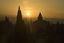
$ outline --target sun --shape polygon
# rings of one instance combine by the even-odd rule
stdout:
[[[26,16],[29,17],[30,17],[30,11],[26,11]]]

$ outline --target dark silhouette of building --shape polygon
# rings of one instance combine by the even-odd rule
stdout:
[[[37,34],[39,34],[36,36],[40,35],[39,36],[46,32],[47,28],[47,23],[43,18],[41,13],[39,13],[39,15],[37,19],[33,24],[34,28],[35,29]]]
[[[6,15],[5,20],[0,21],[0,33],[4,32],[3,33],[9,32],[13,27],[13,24],[12,24],[7,16]]]
[[[20,8],[20,6],[19,6],[17,14],[16,27],[16,38],[15,43],[27,43],[27,39],[26,32],[26,25],[23,20],[22,18],[22,14]]]
[[[1,34],[0,39],[0,43],[12,43],[13,41],[12,42],[13,38],[12,35],[13,37],[12,33],[13,35],[13,25],[10,21],[8,17],[6,15],[5,20],[0,21],[0,36]]]
[[[43,29],[43,32],[45,28],[46,29],[45,25],[46,27],[46,22],[43,18],[41,13],[39,13],[39,15],[37,19],[34,23],[35,25],[36,23],[36,25],[39,29]]]

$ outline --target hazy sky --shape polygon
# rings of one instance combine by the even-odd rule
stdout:
[[[31,17],[37,17],[39,12],[43,12],[42,13],[45,18],[64,18],[64,0],[0,0],[0,16],[3,15],[12,16],[16,16],[17,15],[17,11],[19,4],[21,6],[21,10],[24,17],[26,17],[26,11],[30,11],[31,15]]]

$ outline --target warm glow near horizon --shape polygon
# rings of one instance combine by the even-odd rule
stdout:
[[[32,18],[34,17],[35,18],[38,16],[39,12],[42,12],[44,17],[47,18],[59,18],[63,19],[64,17],[64,0],[0,0],[0,6],[1,4],[0,9],[0,16],[3,16],[1,15],[6,16],[15,16],[16,18],[17,14],[17,11],[19,4],[21,8],[21,10],[23,17],[28,17],[28,16]],[[28,10],[29,10],[29,11],[28,12]]]
[[[26,12],[26,16],[29,17],[31,16],[30,11],[27,10]]]
[[[32,18],[36,17],[34,13],[37,13],[35,12],[36,10],[34,8],[25,6],[26,7],[23,6],[21,10],[22,12],[23,18]]]

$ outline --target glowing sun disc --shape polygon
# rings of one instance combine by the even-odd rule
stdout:
[[[28,16],[30,16],[30,11],[27,11],[26,14]]]

